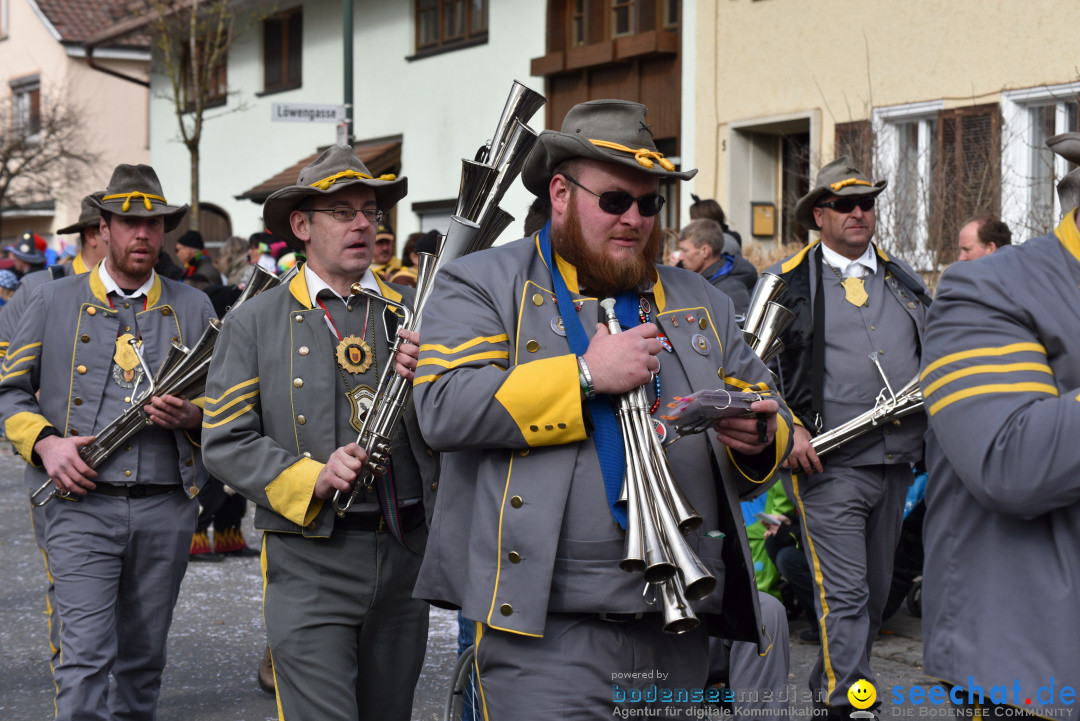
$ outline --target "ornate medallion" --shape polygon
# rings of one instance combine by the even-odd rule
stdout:
[[[120,386],[127,389],[133,388],[139,380],[141,373],[141,368],[138,354],[131,342],[134,338],[131,333],[125,333],[117,338],[114,352],[112,374],[114,381]],[[137,344],[140,348],[143,342],[139,340]]]
[[[861,307],[867,303],[868,295],[865,289],[864,280],[861,278],[850,277],[842,280],[841,284],[845,291],[845,298],[848,302],[857,307]]]
[[[350,425],[359,433],[362,429],[363,422],[373,402],[375,394],[373,389],[367,386],[361,385],[347,394],[351,409],[350,421]]]
[[[352,374],[357,375],[364,373],[370,368],[374,360],[374,354],[372,348],[362,339],[354,335],[350,335],[341,339],[336,350],[336,359],[340,367]]]

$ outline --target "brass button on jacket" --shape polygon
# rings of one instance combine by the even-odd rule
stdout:
[[[500,613],[504,616],[510,616],[513,612],[513,608],[511,604],[505,603],[500,606]]]
[[[522,507],[523,503],[523,499],[519,496],[516,495],[511,498],[510,502],[512,507],[516,509]]]
[[[81,375],[86,373],[87,368],[83,365],[79,365],[76,370],[77,370],[77,373]]]

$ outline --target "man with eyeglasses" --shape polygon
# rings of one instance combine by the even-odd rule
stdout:
[[[388,471],[342,515],[335,514],[334,493],[350,494],[368,454],[355,442],[384,369],[392,362],[395,371],[410,379],[416,364],[418,335],[398,328],[401,316],[391,303],[412,304],[413,290],[388,285],[370,271],[377,222],[406,194],[406,179],[385,175],[375,179],[349,146],[333,146],[301,171],[296,184],[274,192],[263,206],[267,229],[308,259],[289,284],[271,289],[237,308],[225,324],[211,364],[203,429],[203,454],[212,473],[256,503],[255,527],[263,531],[264,611],[280,714],[286,721],[355,721],[359,719],[409,719],[426,646],[428,604],[410,597],[426,539],[426,506],[434,502],[436,459],[419,434],[411,407],[394,433]],[[396,332],[405,340],[395,359],[389,356]]]
[[[906,263],[890,256],[872,242],[876,224],[875,200],[887,184],[884,179],[873,184],[845,155],[821,168],[814,187],[795,204],[795,219],[807,228],[820,231],[820,240],[769,269],[787,282],[788,289],[777,301],[795,314],[795,320],[782,336],[784,350],[777,360],[782,389],[796,420],[794,447],[786,465],[792,470],[790,494],[802,514],[803,544],[816,579],[816,602],[822,649],[808,684],[832,716],[846,718],[851,710],[847,695],[849,687],[860,679],[874,681],[869,659],[891,583],[894,553],[898,542],[906,491],[912,480],[911,463],[921,462],[926,418],[921,412],[892,423],[883,423],[821,458],[811,445],[812,437],[834,428],[873,408],[877,397],[886,384],[897,390],[918,374],[923,323],[930,300],[922,280]]]
[[[698,274],[656,264],[660,240],[660,179],[690,179],[696,171],[682,171],[655,149],[643,104],[598,99],[572,107],[558,131],[543,131],[525,163],[521,178],[531,193],[551,198],[551,220],[534,236],[453,261],[441,269],[426,308],[414,392],[424,437],[443,454],[440,495],[416,596],[456,608],[477,623],[477,665],[486,719],[594,719],[631,706],[678,707],[674,694],[700,692],[708,674],[708,631],[748,641],[756,658],[761,629],[751,560],[740,518],[733,517],[740,493],[773,475],[789,448],[789,415],[769,385],[769,372],[742,341],[729,301]],[[686,539],[723,588],[692,604],[703,625],[678,636],[664,633],[661,606],[640,575],[623,571],[625,508],[618,498],[623,479],[623,442],[610,400],[644,384],[658,433],[674,435],[662,417],[673,397],[712,388],[755,389],[765,397],[752,407],[763,414],[760,430],[755,418],[725,419],[708,432],[685,437],[667,454],[675,476],[705,523]],[[623,332],[609,335],[598,300],[614,297]]]

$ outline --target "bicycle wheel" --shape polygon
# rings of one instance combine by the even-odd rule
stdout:
[[[474,669],[475,646],[469,646],[462,653],[456,663],[451,676],[451,683],[444,712],[443,721],[463,721],[466,706],[475,706],[475,699],[477,698]]]

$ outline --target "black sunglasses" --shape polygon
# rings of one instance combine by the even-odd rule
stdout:
[[[573,184],[598,198],[600,209],[607,213],[615,215],[623,215],[636,201],[641,217],[651,217],[656,215],[661,211],[666,199],[658,193],[651,193],[636,198],[625,191],[607,191],[598,194],[582,185],[570,176],[564,174],[563,177]]]
[[[875,197],[860,197],[858,198],[845,198],[821,203],[816,207],[828,208],[842,214],[852,213],[856,206],[861,210],[865,212],[874,208],[875,204]]]

